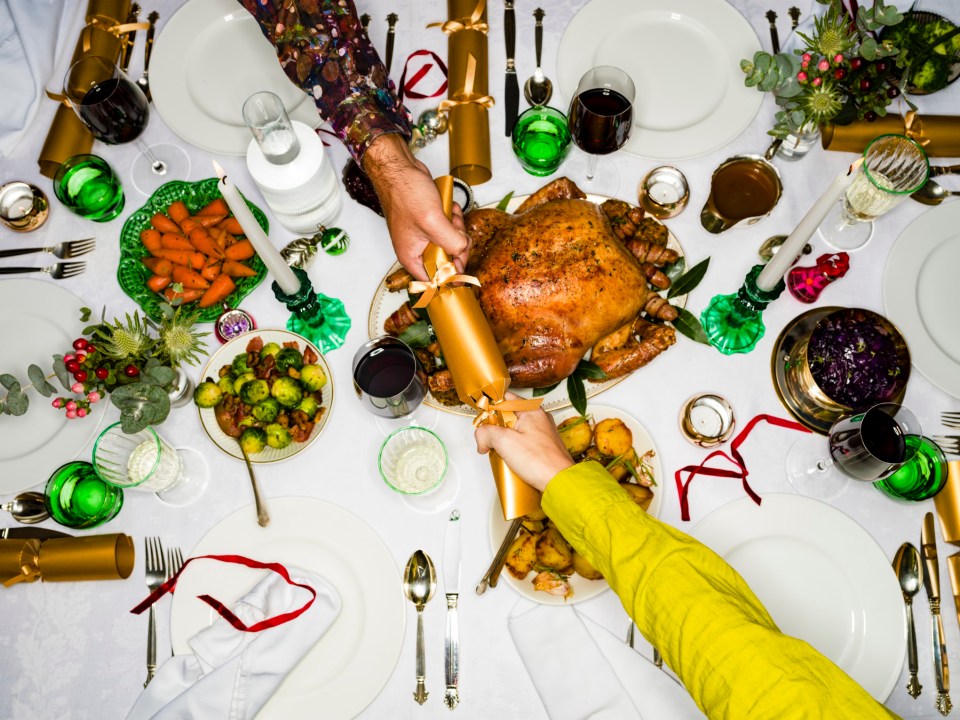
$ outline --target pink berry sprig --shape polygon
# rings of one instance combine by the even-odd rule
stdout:
[[[100,401],[102,397],[98,391],[93,391],[80,398],[57,397],[51,403],[53,407],[58,409],[63,408],[68,419],[73,419],[84,418],[90,413],[92,405]],[[78,382],[71,387],[71,391],[79,394],[83,392],[83,384]]]

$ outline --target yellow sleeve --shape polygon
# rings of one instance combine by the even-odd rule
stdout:
[[[675,671],[707,717],[743,720],[750,718],[847,718],[859,720],[895,717],[834,664],[803,641],[782,634],[755,595],[738,573],[713,551],[687,535],[648,516],[598,463],[580,463],[556,475],[543,495],[543,509],[574,548],[601,571],[646,639],[659,649],[665,661]]]

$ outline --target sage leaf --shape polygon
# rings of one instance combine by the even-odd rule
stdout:
[[[29,366],[28,371],[28,375],[34,387],[39,393],[45,397],[49,397],[56,392],[56,388],[48,382],[42,369],[38,366],[34,364]]]
[[[64,360],[62,355],[53,355],[54,360],[52,368],[62,386],[67,390],[71,388],[70,378],[66,369]]]
[[[510,202],[513,196],[515,191],[511,191],[503,197],[496,207],[499,210],[506,212]]]
[[[667,295],[668,299],[681,295],[687,294],[697,287],[704,276],[709,266],[710,258],[708,257],[683,274],[670,288]]]
[[[533,397],[542,397],[548,394],[558,387],[560,383],[558,382],[546,387],[536,388],[533,389],[532,394]]]
[[[684,308],[677,307],[678,314],[678,318],[672,322],[673,326],[684,335],[692,340],[705,344],[710,344],[705,332],[698,318]]]
[[[566,384],[569,397],[572,405],[580,415],[585,415],[587,401],[586,394],[582,379],[575,373],[567,378]]]
[[[14,416],[20,416],[27,412],[29,405],[29,401],[26,395],[20,391],[19,385],[16,390],[11,390],[8,394],[5,401],[5,411]]]
[[[573,374],[582,379],[604,380],[607,379],[606,373],[597,365],[591,361],[581,360],[578,364]]]

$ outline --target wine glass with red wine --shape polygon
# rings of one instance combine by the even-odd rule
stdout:
[[[414,414],[420,406],[425,396],[424,374],[416,354],[407,344],[395,337],[384,335],[364,343],[356,352],[353,361],[354,388],[365,409],[377,416],[377,427],[385,434],[389,434],[401,426],[411,424],[424,426],[423,418],[414,418]]]
[[[802,494],[824,499],[835,497],[843,491],[851,479],[871,483],[888,477],[914,458],[918,443],[913,441],[923,437],[919,422],[911,411],[897,403],[881,403],[865,411],[841,418],[831,427],[826,444],[818,435],[809,435],[795,443],[788,452],[786,461],[788,480]]]
[[[619,186],[619,175],[613,162],[605,162],[602,170],[603,181],[599,181],[598,164],[600,156],[615,152],[625,144],[630,134],[632,123],[632,108],[635,97],[635,86],[630,77],[621,69],[611,66],[600,66],[590,70],[582,76],[568,113],[568,122],[572,137],[576,145],[587,154],[586,169],[586,189],[592,192],[613,195]]]
[[[141,138],[149,119],[149,101],[138,85],[134,82],[113,62],[107,58],[98,56],[86,56],[71,66],[64,79],[64,94],[83,123],[96,139],[112,145],[136,142],[142,151],[133,164],[133,178],[135,186],[148,196],[162,184],[174,179],[185,179],[189,171],[189,159],[183,149],[170,145],[148,147]]]

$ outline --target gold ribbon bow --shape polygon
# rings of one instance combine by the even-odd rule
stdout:
[[[436,294],[441,291],[444,286],[450,283],[457,282],[467,283],[479,287],[480,283],[476,277],[464,274],[458,274],[455,265],[448,261],[438,265],[433,278],[429,281],[412,281],[407,288],[409,293],[423,293],[413,308],[421,308],[426,307]]]
[[[923,136],[923,122],[916,110],[911,109],[903,117],[905,131],[904,134],[909,138],[913,140],[922,146],[929,144],[931,140]]]
[[[120,23],[117,19],[101,15],[96,15],[89,18],[81,33],[82,48],[84,53],[89,52],[91,45],[90,37],[92,33],[92,28],[96,28],[107,32],[118,38],[122,35],[126,33],[134,32],[138,30],[145,30],[149,28],[149,22],[124,23]]]
[[[0,572],[3,576],[0,580],[5,588],[21,582],[34,582],[40,577],[39,556],[41,541],[36,538],[23,541],[12,540],[0,541]]]
[[[451,34],[463,30],[475,30],[486,34],[489,29],[487,23],[481,20],[485,7],[486,0],[479,0],[473,12],[469,17],[452,20],[430,23],[425,27],[429,28],[439,27],[446,34]]]
[[[489,110],[495,103],[493,98],[488,95],[478,95],[473,92],[473,87],[476,71],[476,57],[471,53],[468,57],[463,91],[454,95],[448,99],[441,102],[437,108],[438,112],[446,112],[453,107],[459,105],[472,103],[477,104]]]
[[[484,394],[476,404],[479,413],[475,417],[473,421],[474,429],[487,422],[492,418],[496,419],[498,415],[503,420],[495,424],[504,425],[510,427],[517,421],[515,412],[526,412],[538,409],[542,402],[542,398],[525,398],[503,399],[496,401],[492,401]]]

